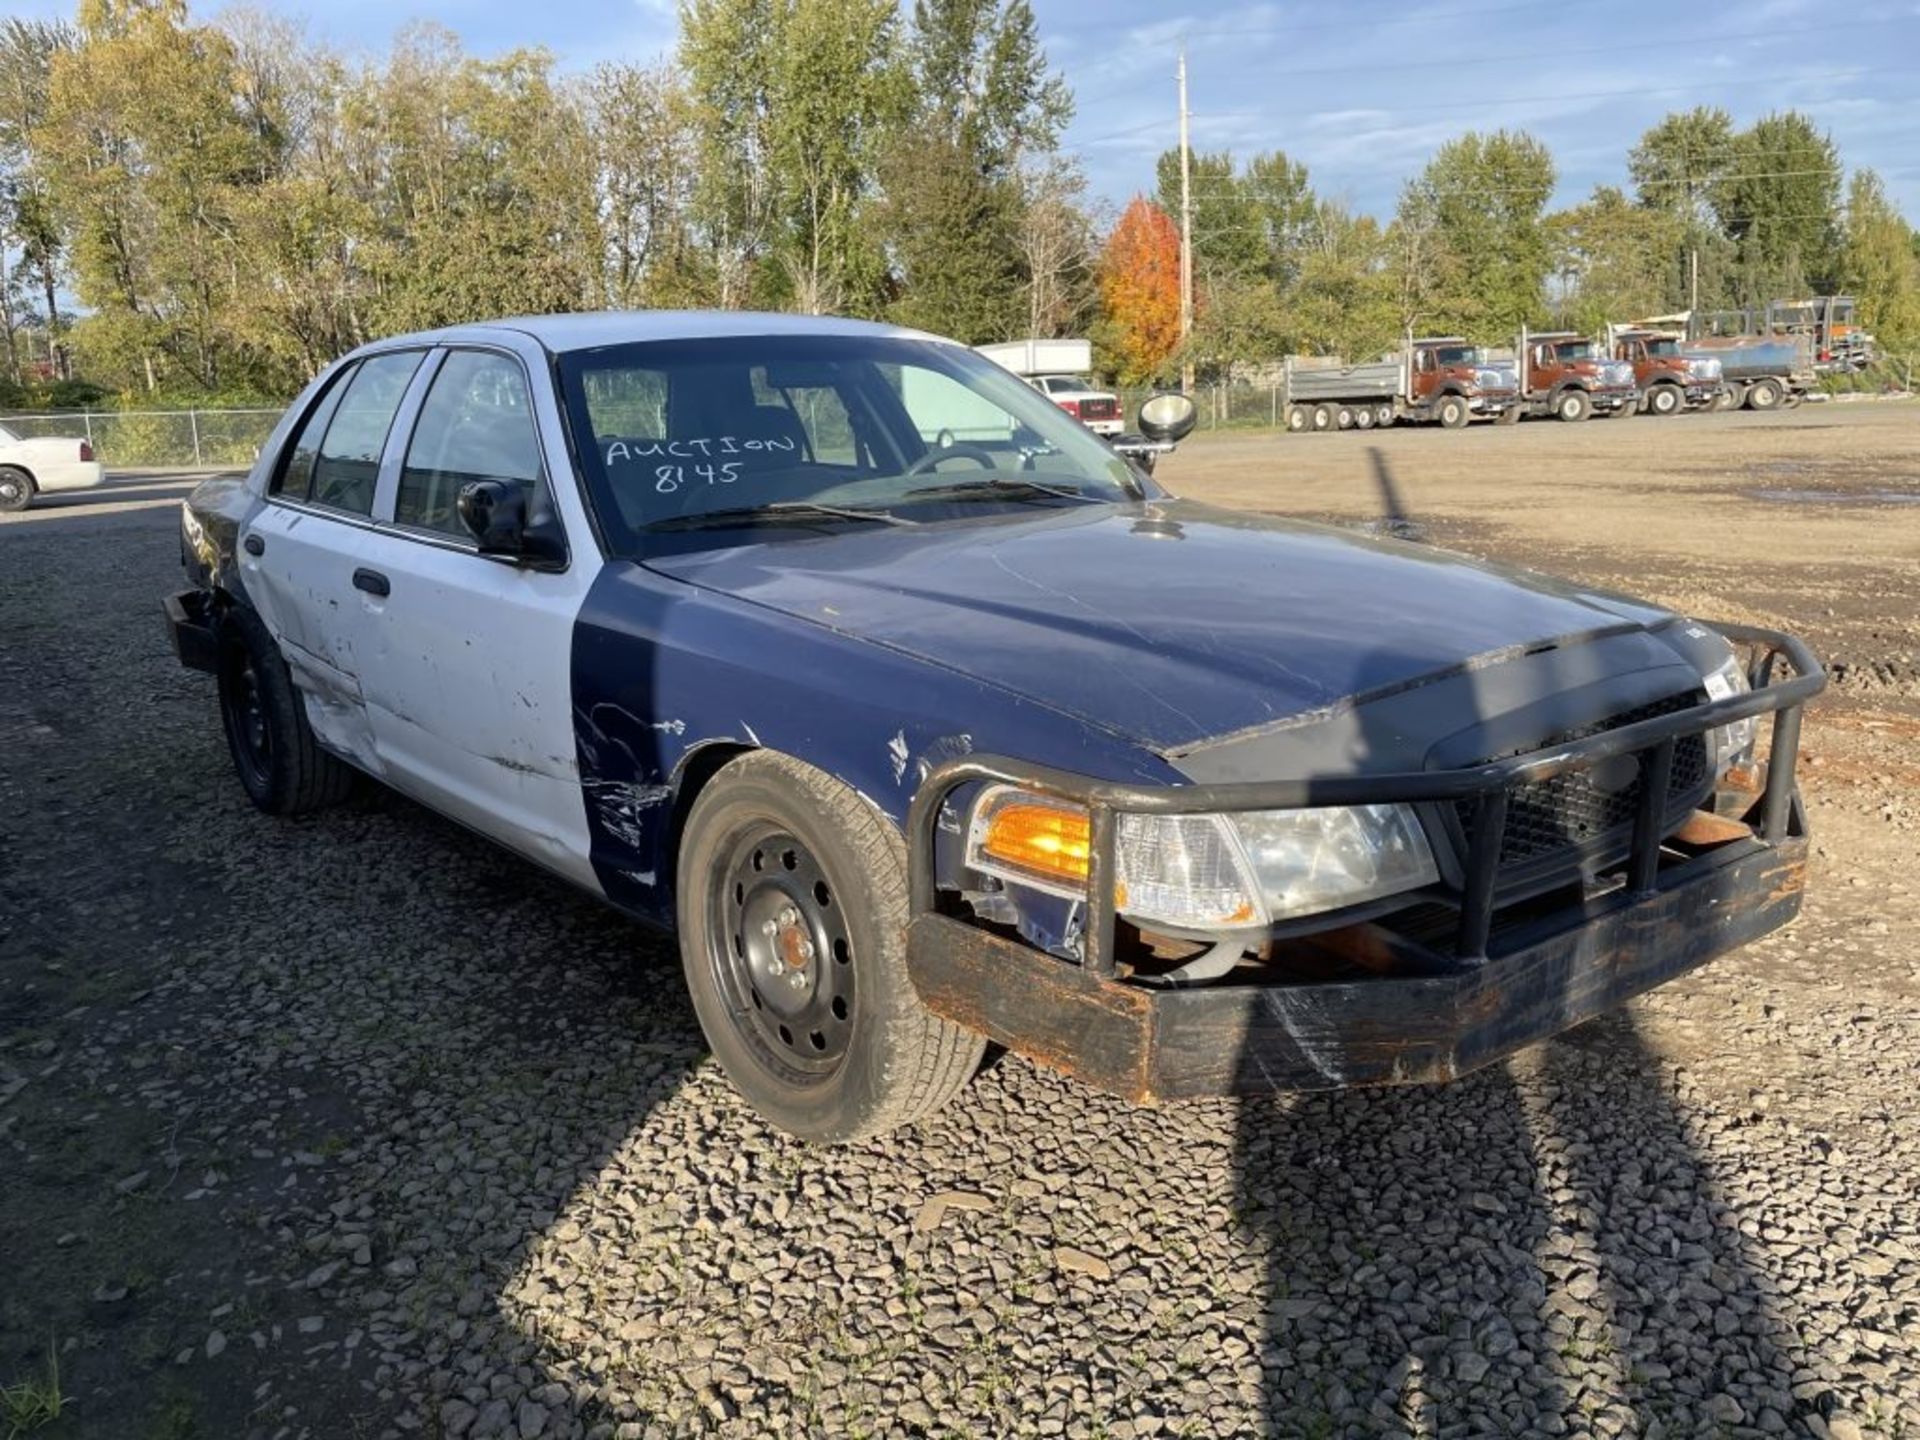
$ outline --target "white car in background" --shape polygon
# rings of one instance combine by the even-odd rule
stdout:
[[[4,425],[0,425],[0,512],[26,511],[37,495],[98,487],[104,482],[104,471],[87,439],[75,437],[23,438]]]
[[[1111,392],[1095,389],[1084,376],[1063,374],[1047,374],[1028,377],[1028,383],[1095,434],[1110,438],[1120,435],[1125,429],[1124,415],[1117,396]]]

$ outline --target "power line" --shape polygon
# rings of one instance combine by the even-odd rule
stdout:
[[[1492,106],[1571,100],[1628,98],[1780,83],[1854,80],[1867,75],[1911,74],[1909,66],[1857,67],[1818,74],[1794,73],[1759,76],[1728,76],[1719,81],[1692,81],[1676,85],[1499,97],[1479,97],[1469,102],[1443,102],[1436,104],[1350,105],[1342,108],[1353,113],[1379,109],[1384,115],[1405,112],[1440,113],[1480,112]],[[1167,122],[1158,120],[1078,141],[1081,146],[1144,132]],[[1259,119],[1267,113],[1262,110],[1213,111],[1212,119]],[[1797,101],[1799,108],[1811,108],[1832,102],[1825,100]],[[1852,96],[1834,99],[1858,99]]]

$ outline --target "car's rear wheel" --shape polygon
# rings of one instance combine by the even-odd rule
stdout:
[[[344,799],[353,787],[354,771],[318,746],[284,660],[262,622],[245,606],[233,606],[223,616],[220,629],[218,683],[222,722],[238,777],[254,805],[269,814],[290,815],[319,809]]]
[[[1289,405],[1285,418],[1287,431],[1295,433],[1303,432],[1312,427],[1313,415],[1310,407],[1299,404]]]
[[[1785,397],[1785,389],[1779,382],[1772,379],[1763,379],[1754,383],[1749,389],[1746,402],[1749,408],[1758,411],[1778,409]]]
[[[885,1131],[934,1113],[964,1087],[980,1063],[985,1040],[926,1011],[906,970],[907,890],[904,845],[885,819],[846,785],[792,758],[760,750],[727,764],[700,792],[686,823],[677,863],[677,902],[682,961],[697,1016],[714,1054],[743,1096],[771,1123],[802,1138],[838,1143]]]
[[[1332,404],[1323,402],[1314,407],[1312,419],[1312,429],[1323,432],[1333,430],[1336,424],[1336,410]]]
[[[26,470],[14,466],[0,466],[0,512],[15,513],[26,510],[30,505],[36,492],[35,482]]]
[[[1355,428],[1366,430],[1372,429],[1375,423],[1375,410],[1369,406],[1354,407],[1352,418],[1352,422]]]

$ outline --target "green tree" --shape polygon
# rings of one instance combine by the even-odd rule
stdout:
[[[1628,171],[1639,205],[1669,217],[1678,226],[1674,248],[1664,268],[1661,309],[1687,308],[1716,309],[1732,303],[1731,276],[1734,246],[1721,227],[1712,199],[1734,163],[1734,127],[1730,114],[1712,106],[1670,114],[1643,134],[1628,156]]]
[[[1841,239],[1837,216],[1843,174],[1835,146],[1807,117],[1791,111],[1765,116],[1734,138],[1729,168],[1713,187],[1712,204],[1723,228],[1736,247],[1734,291],[1740,304],[1763,305],[1770,300],[1832,290],[1837,275]]]
[[[1552,261],[1550,240],[1541,219],[1557,178],[1551,154],[1541,142],[1525,133],[1502,131],[1486,136],[1471,132],[1445,144],[1403,195],[1399,218],[1408,239],[1417,234],[1431,253],[1407,256],[1409,262],[1434,266],[1432,281],[1407,276],[1407,286],[1432,291],[1426,302],[1439,317],[1477,337],[1492,341],[1512,335],[1543,312],[1545,283]]]
[[[62,22],[13,18],[0,23],[0,249],[18,248],[19,266],[7,275],[0,303],[5,308],[9,369],[16,382],[21,377],[15,330],[30,317],[34,300],[41,302],[39,320],[45,327],[55,376],[65,378],[68,370],[57,295],[64,258],[64,243],[46,177],[37,161],[34,131],[46,112],[54,58],[70,52],[78,41],[73,27]]]
[[[1884,352],[1910,354],[1920,343],[1920,237],[1891,202],[1877,173],[1868,168],[1853,173],[1849,184],[1841,270],[1844,287],[1857,297],[1860,323],[1875,336]]]
[[[884,198],[876,213],[893,270],[895,293],[888,312],[899,321],[977,343],[1008,338],[1043,323],[1050,329],[1082,305],[1088,290],[1090,232],[1081,211],[1079,181],[1057,160],[1058,135],[1071,115],[1071,98],[1062,79],[1050,71],[1028,0],[916,0],[902,53],[903,79],[910,102],[906,121],[881,153],[880,173]]]
[[[1599,186],[1583,204],[1548,216],[1545,222],[1555,250],[1555,269],[1565,283],[1559,318],[1570,327],[1592,333],[1611,323],[1661,313],[1668,300],[1668,269],[1684,223],[1669,211],[1634,204],[1617,187]]]

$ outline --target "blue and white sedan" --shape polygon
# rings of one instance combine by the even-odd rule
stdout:
[[[248,477],[203,483],[182,512],[187,587],[165,601],[179,658],[213,674],[238,778],[259,809],[284,816],[337,800],[359,776],[386,783],[648,923],[677,931],[687,986],[712,1049],[745,1096],[775,1123],[809,1139],[846,1140],[924,1117],[965,1086],[990,1040],[1134,1099],[1450,1079],[1781,925],[1798,909],[1807,839],[1792,773],[1800,710],[1823,676],[1800,642],[1352,532],[1182,502],[1011,374],[954,342],[876,324],[731,313],[584,315],[507,320],[385,340],[342,358],[290,407]],[[1169,395],[1144,406],[1140,429],[1163,444],[1191,427],[1192,405]]]

